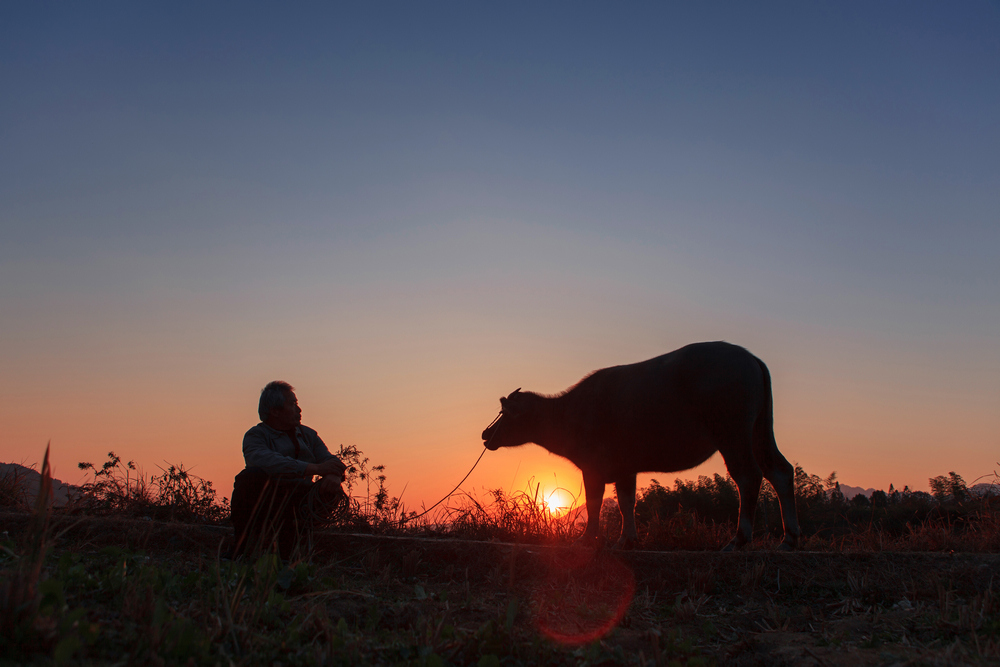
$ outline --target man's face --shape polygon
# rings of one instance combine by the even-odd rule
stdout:
[[[289,430],[301,424],[301,409],[298,404],[296,396],[293,392],[288,392],[283,407],[272,409],[270,415],[269,424],[279,430]]]

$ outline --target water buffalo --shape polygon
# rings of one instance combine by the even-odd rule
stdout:
[[[800,535],[794,500],[794,470],[777,448],[773,431],[773,412],[770,373],[763,362],[743,348],[723,342],[695,343],[650,360],[597,370],[563,393],[552,397],[517,390],[501,400],[501,415],[481,434],[488,450],[534,443],[573,462],[583,473],[588,521],[582,540],[596,539],[605,484],[615,483],[623,522],[618,547],[631,547],[637,539],[634,511],[637,472],[673,472],[693,468],[719,450],[740,494],[739,522],[734,539],[725,547],[726,551],[747,543],[752,535],[753,517],[763,476],[770,481],[780,501],[784,531],[782,549],[794,549]]]

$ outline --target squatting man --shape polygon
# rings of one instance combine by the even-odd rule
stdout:
[[[341,486],[347,466],[331,453],[316,431],[301,424],[301,410],[292,386],[282,381],[271,381],[261,391],[258,412],[261,422],[246,432],[242,446],[246,467],[235,478],[231,504],[235,535],[234,557],[253,549],[269,549],[276,539],[281,558],[288,560],[300,534],[318,514],[327,513],[346,498]],[[322,478],[315,484],[312,480],[316,475]]]

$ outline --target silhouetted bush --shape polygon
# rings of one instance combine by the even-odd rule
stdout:
[[[21,468],[12,465],[0,470],[0,507],[24,510],[28,509],[28,500],[25,477]]]
[[[345,446],[341,444],[335,454],[346,466],[343,488],[348,497],[348,503],[340,511],[336,512],[326,521],[326,525],[366,532],[385,531],[397,526],[406,514],[399,498],[389,496],[386,486],[387,478],[384,465],[369,466],[369,458],[354,445]]]
[[[795,467],[795,479],[797,514],[807,543],[813,548],[853,545],[887,549],[892,544],[924,549],[963,548],[978,550],[1000,550],[1000,493],[973,494],[959,474],[953,473],[928,480],[933,494],[917,491],[875,490],[870,497],[859,494],[850,499],[845,498],[834,473],[824,479]],[[739,496],[734,481],[717,474],[712,477],[702,476],[695,482],[677,479],[671,489],[654,480],[637,494],[636,512],[637,526],[644,548],[655,548],[677,543],[675,538],[665,539],[664,523],[670,523],[676,532],[678,525],[701,525],[700,531],[715,535],[720,545],[729,540],[738,518]],[[772,488],[765,482],[762,487],[755,517],[755,535],[780,538],[782,531],[780,508]],[[609,523],[615,520],[605,507],[605,517]]]
[[[982,484],[973,491],[955,471],[928,480],[932,493],[893,488],[846,499],[834,472],[825,478],[810,474],[798,466],[794,469],[797,511],[806,549],[891,549],[1000,551],[1000,493],[981,493]],[[398,498],[388,496],[385,466],[372,466],[357,446],[339,447],[338,456],[348,465],[344,487],[351,499],[347,509],[326,523],[342,529],[384,533],[427,533],[483,539],[568,543],[582,534],[587,512],[581,504],[556,516],[538,499],[539,487],[511,494],[495,488],[485,502],[465,493],[453,498],[431,518],[406,511]],[[217,501],[212,484],[193,475],[181,466],[169,466],[161,475],[147,477],[112,452],[101,468],[82,462],[79,468],[92,471],[95,479],[84,486],[72,509],[104,515],[146,516],[158,519],[219,523],[229,519],[228,500]],[[641,549],[715,549],[730,541],[739,511],[739,491],[731,478],[717,474],[692,481],[676,479],[670,488],[655,480],[637,492],[635,511]],[[782,530],[780,507],[770,483],[763,483],[759,497],[754,527],[755,538],[781,539]],[[602,506],[601,535],[615,541],[622,525],[616,501],[610,496]]]
[[[228,498],[217,503],[215,490],[210,482],[192,474],[182,466],[171,465],[159,475],[145,476],[131,460],[123,464],[120,457],[109,451],[108,458],[99,469],[89,462],[78,463],[80,470],[90,470],[94,480],[82,485],[71,507],[76,511],[93,514],[135,517],[145,516],[153,519],[190,522],[221,523],[229,518]]]

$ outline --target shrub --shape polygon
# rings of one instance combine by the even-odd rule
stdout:
[[[26,482],[23,469],[13,464],[0,470],[0,507],[11,508],[22,510],[26,510],[28,506]]]
[[[103,515],[146,516],[157,519],[194,522],[221,523],[229,518],[228,499],[216,502],[216,493],[211,483],[192,474],[182,466],[170,465],[161,475],[148,477],[138,470],[133,460],[125,463],[113,452],[108,452],[108,458],[99,469],[89,462],[78,463],[80,470],[91,470],[94,480],[81,486],[79,495],[74,504],[74,510]]]

